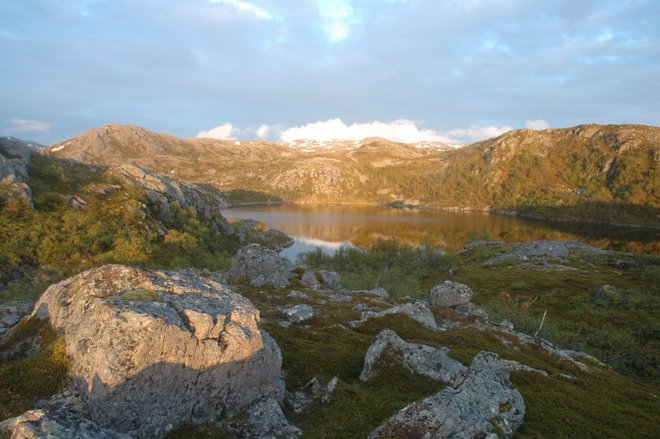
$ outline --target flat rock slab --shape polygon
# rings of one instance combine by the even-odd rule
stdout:
[[[360,320],[352,321],[349,324],[354,327],[372,318],[377,318],[392,314],[400,314],[405,315],[417,322],[428,329],[436,330],[439,329],[445,329],[438,326],[433,315],[425,301],[418,301],[410,303],[400,304],[379,312],[369,311],[362,312]]]

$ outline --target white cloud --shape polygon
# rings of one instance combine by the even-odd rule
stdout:
[[[492,125],[480,125],[476,124],[465,128],[454,129],[444,133],[447,136],[455,142],[473,142],[495,137],[513,129],[511,126],[503,126],[499,127]]]
[[[383,122],[377,121],[347,125],[339,119],[332,119],[284,129],[280,135],[280,140],[288,142],[303,139],[309,139],[321,141],[338,140],[359,140],[369,137],[381,137],[389,140],[406,143],[411,143],[423,141],[435,141],[450,142],[448,138],[431,129],[420,129],[413,121],[402,119],[389,122]]]
[[[267,138],[271,130],[270,126],[266,124],[262,124],[257,130],[256,133],[258,137],[262,139]]]
[[[271,20],[275,17],[267,10],[261,7],[249,2],[238,0],[210,0],[211,3],[214,3],[231,6],[239,10],[240,11],[249,13],[260,19]]]
[[[45,122],[24,119],[16,118],[11,118],[10,121],[12,125],[9,127],[9,131],[16,132],[40,132],[49,131],[51,127],[49,123]]]
[[[238,134],[238,129],[234,127],[231,123],[225,123],[207,131],[201,131],[197,134],[196,138],[208,138],[224,140],[234,140],[236,135]]]
[[[324,23],[322,27],[328,38],[331,43],[337,43],[346,39],[350,33],[350,26],[359,23],[359,19],[355,18],[354,9],[347,0],[316,0],[320,15]]]
[[[535,120],[527,120],[526,123],[526,127],[530,129],[539,130],[550,128],[550,126],[548,122],[542,119],[539,119]]]

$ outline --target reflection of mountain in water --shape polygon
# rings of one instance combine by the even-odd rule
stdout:
[[[439,248],[459,249],[468,241],[482,238],[499,239],[506,242],[540,240],[577,239],[599,247],[621,249],[629,251],[656,253],[660,252],[659,231],[566,223],[554,223],[478,213],[465,213],[407,210],[371,207],[337,206],[311,206],[285,205],[277,206],[231,209],[222,212],[229,218],[250,218],[265,222],[270,227],[281,230],[297,238],[296,246],[286,252],[288,256],[313,249],[317,246],[330,251],[349,243],[362,247],[370,247],[380,239],[393,239],[403,244],[416,245],[425,244]]]

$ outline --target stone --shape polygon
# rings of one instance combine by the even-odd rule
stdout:
[[[452,281],[446,280],[431,288],[429,298],[430,305],[436,306],[451,307],[469,303],[473,294],[472,290],[466,285]]]
[[[328,296],[331,302],[351,302],[353,299],[353,297],[349,295],[343,294],[332,294]]]
[[[321,278],[321,283],[326,287],[330,289],[335,291],[339,291],[343,290],[341,283],[341,276],[337,273],[333,271],[324,270],[320,270],[318,273]]]
[[[245,438],[272,439],[292,439],[301,438],[302,432],[298,428],[290,424],[286,418],[280,406],[274,398],[265,398],[250,406],[241,416],[230,421],[227,425],[232,432],[238,437]]]
[[[450,437],[460,439],[480,437],[500,437],[511,438],[515,432],[522,424],[525,413],[525,402],[518,390],[512,388],[509,378],[511,370],[534,370],[512,361],[503,360],[495,353],[482,351],[475,356],[470,367],[455,378],[445,389],[434,395],[412,403],[385,422],[369,435],[369,439],[397,437],[408,437],[431,438]]]
[[[288,322],[293,323],[300,323],[306,321],[314,316],[314,311],[311,305],[304,304],[300,304],[289,308],[285,308],[280,311],[287,317]]]
[[[291,274],[291,265],[289,261],[279,255],[274,251],[258,244],[251,244],[241,248],[233,258],[231,267],[228,276],[231,278],[237,278],[246,277],[250,279],[250,285],[255,287],[272,286],[278,288],[284,288],[289,286],[289,277]]]
[[[157,209],[159,218],[168,223],[173,223],[176,218],[172,205],[176,202],[180,208],[190,208],[194,210],[199,218],[203,219],[209,223],[213,231],[231,236],[234,232],[233,228],[222,216],[220,212],[223,208],[229,207],[229,203],[220,192],[210,187],[197,185],[181,180],[172,180],[157,174],[145,168],[132,164],[125,163],[110,169],[110,173],[122,179],[125,183],[143,191]]]
[[[403,365],[412,372],[446,383],[450,382],[457,373],[466,371],[466,367],[459,362],[449,357],[447,348],[435,348],[424,345],[405,342],[393,330],[385,329],[380,332],[373,343],[369,348],[365,356],[363,369],[360,375],[360,380],[364,382],[368,380],[375,374],[375,370],[379,360],[387,350],[397,351],[402,357]]]
[[[307,270],[303,274],[300,281],[302,285],[308,288],[313,289],[315,290],[320,288],[320,284],[319,281],[312,271]]]
[[[299,414],[308,410],[312,407],[322,403],[326,403],[330,402],[338,384],[338,378],[334,377],[324,386],[319,381],[317,377],[313,377],[301,390],[294,392],[286,392],[285,403],[294,413]]]
[[[379,287],[369,290],[356,290],[352,292],[355,293],[360,293],[374,295],[384,299],[388,299],[390,297],[389,294],[386,289]]]
[[[440,329],[436,323],[435,319],[426,302],[424,301],[418,301],[410,303],[400,304],[379,312],[369,311],[362,312],[360,320],[350,322],[350,326],[354,327],[362,323],[371,318],[376,318],[391,314],[404,314],[428,329],[437,330],[435,329]]]
[[[73,382],[86,401],[92,421],[103,427],[138,437],[161,437],[174,426],[185,424],[217,424],[233,417],[263,398],[274,397],[280,392],[281,354],[276,342],[259,327],[259,311],[244,297],[213,281],[187,273],[155,271],[119,265],[107,265],[86,271],[49,287],[36,304],[33,317],[49,320],[54,329],[63,334]]]
[[[488,315],[486,311],[474,304],[470,302],[465,304],[459,305],[454,308],[459,315],[463,317],[471,317],[469,316],[480,318],[485,321],[488,321]]]
[[[598,288],[594,296],[594,301],[598,303],[615,303],[621,301],[621,296],[615,287],[605,284]]]
[[[17,417],[8,419],[0,423],[0,432],[7,432],[12,439],[63,439],[67,438],[84,439],[132,439],[132,436],[101,427],[77,413],[64,408],[61,408],[53,411],[45,410],[30,410]]]
[[[294,290],[293,290],[285,297],[291,298],[305,300],[310,300],[310,298],[307,294],[300,291]]]
[[[514,331],[514,324],[511,322],[505,319],[499,323],[499,327],[507,331]]]
[[[32,209],[32,194],[31,189],[28,184],[28,168],[34,149],[31,145],[21,140],[10,137],[0,137],[0,208],[3,201],[19,200],[23,202]]]
[[[22,319],[25,315],[29,314],[32,308],[32,303],[23,301],[16,301],[0,305],[0,337],[6,333]]]

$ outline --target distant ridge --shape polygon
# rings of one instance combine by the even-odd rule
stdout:
[[[498,137],[458,148],[443,143],[427,148],[375,138],[360,141],[310,142],[230,141],[200,138],[182,139],[129,125],[109,125],[90,130],[79,136],[46,148],[45,153],[91,163],[106,164],[135,163],[161,173],[197,183],[209,184],[223,191],[239,189],[276,196],[287,201],[303,203],[344,203],[377,204],[398,203],[442,208],[491,210],[542,217],[660,226],[660,127],[638,125],[582,125],[570,128],[535,130],[513,130]]]

